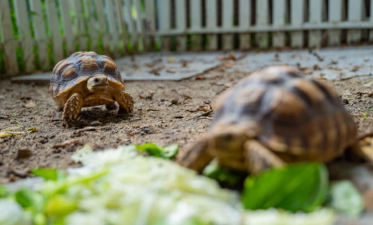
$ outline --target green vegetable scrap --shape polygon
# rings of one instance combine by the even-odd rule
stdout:
[[[165,158],[166,159],[170,159],[174,158],[177,154],[179,149],[178,145],[174,144],[163,148],[153,143],[144,143],[146,144],[139,145],[135,145],[137,150],[143,151],[155,157]]]
[[[220,188],[216,181],[198,174],[191,170],[182,167],[169,160],[155,157],[144,157],[138,153],[137,146],[133,145],[94,152],[88,145],[73,155],[74,160],[82,163],[82,167],[69,170],[66,175],[60,176],[60,172],[52,169],[41,169],[33,170],[34,174],[41,175],[46,181],[34,190],[22,189],[14,193],[9,193],[6,189],[0,188],[3,198],[0,198],[0,225],[56,225],[105,224],[120,225],[125,224],[172,225],[200,225],[219,224],[242,225],[260,224],[265,225],[281,225],[285,224],[306,225],[312,224],[325,225],[332,225],[335,220],[335,214],[331,210],[323,209],[310,213],[292,213],[273,209],[266,211],[245,211],[241,205],[239,196],[237,192]],[[313,180],[323,168],[316,165],[297,167],[302,173],[298,174],[288,168],[283,171],[292,171],[291,175],[306,175]],[[298,177],[283,176],[281,170],[275,170],[268,173],[291,180]],[[261,179],[255,178],[253,183],[267,182],[275,177]],[[271,192],[273,198],[279,193],[284,199],[285,191],[276,193]],[[175,152],[175,146],[169,147],[171,152]],[[269,186],[273,186],[284,183],[277,182]],[[174,154],[168,154],[158,152],[161,156]],[[251,201],[258,201],[254,197]],[[246,185],[249,191],[251,186]],[[265,192],[260,195],[265,197]],[[320,192],[314,191],[316,195]]]
[[[275,208],[285,209],[292,212],[301,211],[310,212],[316,209],[322,205],[327,195],[328,187],[328,175],[325,166],[321,164],[307,163],[297,164],[289,165],[283,168],[270,170],[261,174],[256,177],[248,177],[245,182],[245,187],[242,199],[245,208],[253,210]]]
[[[37,168],[39,169],[33,169],[32,172],[35,175],[41,177],[45,180],[51,180],[56,181],[62,179],[66,176],[65,172],[63,172],[63,171],[51,168],[52,169],[41,168]]]
[[[331,184],[331,187],[329,193],[330,201],[328,205],[337,211],[347,215],[353,218],[359,217],[364,209],[364,202],[362,197],[358,191],[350,181],[339,181]]]

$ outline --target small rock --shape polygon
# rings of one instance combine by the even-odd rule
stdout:
[[[171,102],[171,104],[178,104],[178,99],[172,99]]]
[[[19,149],[17,153],[16,159],[27,158],[31,156],[32,156],[33,153],[32,152],[30,149]]]
[[[97,120],[98,121],[94,121],[89,124],[92,126],[100,126],[103,124],[101,122]]]
[[[23,178],[25,178],[26,177],[29,170],[28,168],[21,170],[23,169],[20,169],[12,168],[12,173],[17,176]]]

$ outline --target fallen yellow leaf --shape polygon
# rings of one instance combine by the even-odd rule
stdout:
[[[32,128],[27,128],[28,131],[32,132],[36,132],[37,130],[37,128],[35,127],[30,127]]]
[[[12,127],[8,127],[1,130],[2,131],[15,130],[21,129],[20,128],[20,126],[16,126]]]
[[[3,132],[0,132],[0,138],[8,137],[12,135],[12,134],[7,133]]]
[[[170,62],[174,62],[174,57],[170,57],[168,61]]]

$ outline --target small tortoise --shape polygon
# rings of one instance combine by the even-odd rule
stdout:
[[[229,89],[218,98],[214,117],[210,131],[189,146],[178,158],[179,164],[200,172],[215,156],[220,165],[237,170],[246,170],[254,175],[270,168],[282,167],[286,163],[307,161],[318,162],[328,162],[340,155],[346,149],[350,147],[360,157],[367,154],[355,147],[358,140],[356,126],[352,118],[344,107],[335,91],[319,80],[303,76],[299,71],[287,66],[276,66],[265,68],[257,71],[242,80],[233,87]]]
[[[105,104],[108,110],[112,110],[116,109],[115,101],[119,103],[120,108],[118,113],[129,113],[133,111],[134,100],[130,94],[124,91],[124,83],[120,73],[117,68],[112,58],[92,52],[76,52],[69,57],[57,63],[53,70],[52,76],[50,82],[50,92],[58,106],[63,112],[62,119],[69,125],[77,125],[77,119],[82,107],[85,107]]]

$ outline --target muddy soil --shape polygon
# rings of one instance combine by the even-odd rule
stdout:
[[[5,80],[0,82],[0,130],[6,129],[24,133],[0,139],[0,183],[5,183],[31,176],[30,169],[40,167],[54,167],[62,169],[79,166],[70,159],[70,155],[88,143],[96,150],[134,143],[139,144],[147,142],[153,142],[163,146],[175,143],[179,144],[182,151],[186,144],[190,143],[207,130],[213,115],[213,106],[216,96],[249,73],[231,72],[227,73],[225,67],[220,67],[197,77],[177,82],[171,81],[157,81],[127,82],[126,89],[133,95],[136,102],[134,114],[127,116],[118,116],[115,111],[108,111],[103,106],[86,108],[82,111],[81,120],[92,125],[81,128],[67,128],[62,125],[61,112],[57,112],[57,108],[48,91],[48,85],[18,84]],[[373,106],[373,93],[370,79],[358,80],[328,81],[340,94],[343,102],[354,117],[361,133],[371,131],[373,122],[373,110],[363,121],[362,119],[368,108]]]

